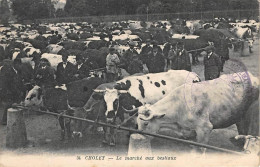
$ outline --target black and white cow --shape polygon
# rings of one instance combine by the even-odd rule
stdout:
[[[35,110],[48,110],[51,112],[60,113],[64,113],[69,115],[73,115],[75,110],[83,107],[83,106],[87,101],[95,88],[99,85],[103,83],[103,80],[99,78],[87,78],[89,79],[84,79],[77,81],[71,82],[66,85],[58,86],[51,88],[47,88],[43,90],[42,88],[36,85],[28,93],[26,97],[24,102],[24,106],[31,108]],[[62,130],[61,137],[62,140],[65,139],[65,135],[66,133],[69,140],[71,136],[70,125],[70,120],[68,121],[62,117],[59,117],[59,122]],[[89,111],[91,110],[86,110]]]
[[[95,99],[100,99],[104,100],[105,108],[105,122],[115,124],[116,118],[120,118],[121,121],[124,121],[124,117],[125,113],[131,114],[131,115],[135,114],[131,110],[142,105],[149,104],[153,104],[160,100],[164,97],[170,92],[174,89],[186,83],[201,82],[197,74],[183,70],[169,70],[171,71],[159,73],[143,75],[141,76],[131,76],[126,78],[119,81],[111,88],[104,89],[100,90],[93,90],[97,93],[91,97]],[[110,144],[115,145],[114,141]]]

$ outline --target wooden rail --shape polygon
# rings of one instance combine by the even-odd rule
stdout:
[[[147,135],[160,138],[174,141],[183,143],[200,147],[202,147],[214,150],[216,151],[228,153],[238,155],[245,155],[243,153],[231,150],[226,149],[213,146],[196,142],[181,139],[168,136],[157,134],[150,133],[138,130],[132,129],[118,125],[107,124],[102,122],[95,122],[97,121],[81,118],[75,117],[67,115],[63,115],[56,113],[45,111],[36,111],[39,112],[50,115],[61,117],[78,120],[81,121],[86,122],[103,126],[105,126],[118,129],[140,134]]]

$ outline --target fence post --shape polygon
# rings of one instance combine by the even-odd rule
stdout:
[[[6,143],[6,147],[11,148],[15,148],[24,147],[27,143],[27,136],[25,124],[23,116],[23,109],[17,108],[9,108],[7,114],[7,130]]]
[[[132,134],[130,137],[129,143],[128,156],[140,156],[145,155],[149,156],[152,155],[152,152],[150,140],[149,138],[143,135],[139,134]]]

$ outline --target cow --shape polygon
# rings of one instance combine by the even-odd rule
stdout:
[[[63,114],[73,115],[75,110],[82,108],[84,104],[85,104],[95,88],[99,85],[103,83],[103,80],[99,78],[88,78],[77,81],[71,82],[66,85],[58,86],[51,88],[47,88],[43,90],[42,88],[36,85],[28,93],[23,103],[25,107],[43,110],[48,110],[52,112]],[[64,120],[63,117],[59,117],[59,122],[62,130],[61,133],[61,140],[65,140],[66,133],[69,140],[71,137],[70,125],[70,121]],[[85,110],[88,112],[91,110]]]
[[[190,132],[195,131],[196,136],[195,137],[195,141],[201,143],[208,143],[210,133],[214,129],[225,128],[240,121],[240,120],[251,103],[258,98],[259,94],[259,80],[249,72],[238,72],[240,73],[222,75],[218,78],[213,80],[190,84],[187,83],[173,90],[165,97],[152,105],[147,104],[135,109],[138,111],[138,116],[137,121],[139,130],[140,130],[152,133],[159,133],[163,130],[167,130],[175,133],[171,133],[181,138],[190,139],[194,137],[188,135],[193,133],[187,133],[187,128]],[[183,130],[183,129],[185,129],[185,134]]]
[[[197,74],[183,70],[169,70],[168,72],[164,72],[155,74],[150,74],[138,76],[130,76],[121,80],[116,82],[116,85],[113,86],[112,89],[110,88],[99,90],[98,89],[94,90],[97,93],[92,97],[95,99],[101,99],[105,101],[105,122],[114,124],[117,117],[123,122],[125,113],[131,113],[131,109],[138,107],[145,104],[153,104],[164,97],[173,89],[185,83],[201,82]],[[116,143],[112,142],[113,143],[109,143],[113,145]],[[133,115],[134,113],[130,114]]]
[[[52,112],[59,113],[65,113],[71,115],[72,115],[73,111],[68,104],[67,100],[67,96],[66,89],[65,90],[60,88],[50,88],[44,91],[46,92],[44,94],[42,88],[36,85],[28,93],[23,104],[24,104],[25,107],[30,107],[34,109],[43,110],[45,111],[48,110]],[[71,137],[70,126],[70,120],[68,121],[63,119],[65,118],[61,117],[58,118],[61,129],[61,140],[62,140],[66,139],[65,138],[66,133],[69,141]]]
[[[39,54],[41,53],[40,49],[37,49],[33,47],[26,47],[22,50],[26,53],[27,57],[33,57],[33,54],[36,54],[34,53]]]
[[[56,54],[61,50],[63,49],[63,46],[62,46],[55,44],[51,44],[46,47],[48,53]]]

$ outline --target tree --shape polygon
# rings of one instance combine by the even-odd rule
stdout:
[[[9,7],[8,1],[6,0],[2,0],[0,3],[0,23],[5,24],[7,24],[11,13]]]
[[[54,16],[55,10],[54,5],[51,0],[29,0],[13,0],[12,6],[11,6],[13,10],[13,14],[18,17],[16,18],[19,20],[23,20],[27,19],[31,20],[45,18],[49,18]]]

